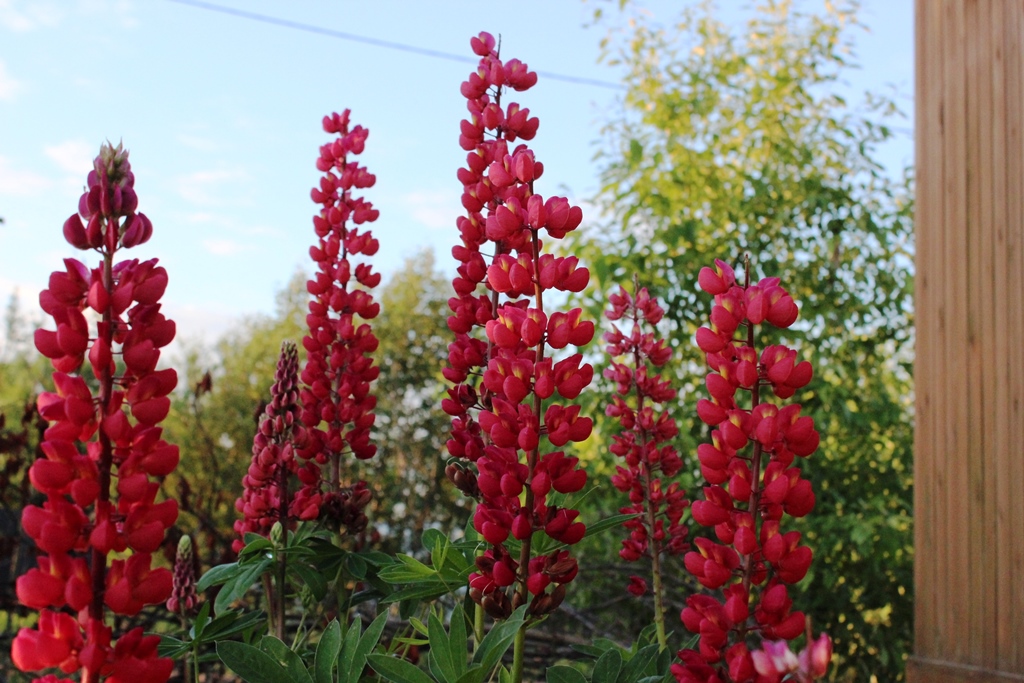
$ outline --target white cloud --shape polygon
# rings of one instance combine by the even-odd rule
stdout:
[[[214,222],[221,222],[221,218],[215,214],[207,212],[196,212],[188,214],[184,218],[185,221],[191,224],[207,223]]]
[[[184,133],[176,135],[176,140],[186,147],[200,151],[215,151],[218,147],[218,143],[211,139]]]
[[[177,189],[182,198],[191,203],[203,205],[226,205],[224,189],[225,185],[232,184],[240,184],[246,179],[246,175],[240,171],[220,169],[199,171],[178,177],[177,182]]]
[[[135,28],[139,22],[133,15],[133,3],[129,0],[80,0],[74,6],[67,0],[56,1],[50,0],[0,0],[0,25],[12,31],[25,32],[41,28],[54,27],[68,17],[69,12],[80,14],[95,14],[100,13],[117,20],[122,28]]]
[[[4,62],[0,60],[0,100],[13,100],[18,91],[22,90],[22,83],[11,76],[8,72]]]
[[[18,196],[37,195],[52,187],[52,179],[38,174],[13,168],[8,158],[0,156],[0,194]]]
[[[13,31],[22,32],[29,31],[42,26],[50,27],[56,25],[64,17],[64,13],[56,3],[39,0],[0,0],[0,25]]]
[[[98,151],[96,146],[81,140],[69,140],[64,142],[44,147],[44,153],[62,170],[74,175],[77,182],[82,183],[93,166],[93,161]]]
[[[433,191],[419,190],[403,195],[401,199],[409,212],[414,219],[428,228],[436,230],[449,230],[454,229],[456,218],[464,212],[461,206],[459,197],[453,190],[447,189]]]
[[[202,240],[202,245],[209,253],[219,256],[232,256],[251,249],[251,246],[242,244],[233,240],[222,238],[210,238]]]
[[[182,305],[166,302],[163,311],[168,318],[175,321],[177,330],[175,338],[162,355],[162,360],[173,365],[181,365],[184,349],[197,344],[209,347],[228,331],[238,324],[237,312],[228,308],[212,306]]]
[[[221,232],[248,238],[255,237],[284,237],[284,233],[280,229],[265,225],[241,223],[233,216],[203,211],[198,211],[186,214],[183,218],[184,222],[195,225],[201,224],[211,226]]]

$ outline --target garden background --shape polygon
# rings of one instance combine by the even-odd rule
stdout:
[[[158,255],[171,274],[166,308],[181,330],[172,357],[186,379],[166,427],[185,455],[167,493],[188,498],[182,521],[204,530],[204,566],[226,559],[236,482],[247,465],[255,414],[267,394],[281,338],[301,339],[305,276],[299,274],[309,242],[309,200],[320,113],[348,106],[373,132],[365,161],[381,180],[371,197],[383,214],[375,229],[383,247],[374,262],[383,273],[379,396],[381,455],[364,475],[377,491],[373,518],[385,548],[412,551],[423,527],[464,523],[465,507],[442,480],[445,416],[432,407],[444,388],[437,369],[448,342],[444,327],[453,218],[458,212],[456,123],[462,115],[457,86],[468,66],[447,58],[349,40],[342,32],[455,55],[481,27],[500,32],[505,45],[541,73],[528,104],[544,121],[534,150],[571,197],[589,202],[577,246],[603,291],[635,269],[668,304],[684,397],[674,415],[685,425],[680,451],[692,451],[699,433],[692,412],[694,354],[685,352],[698,318],[692,285],[680,279],[728,249],[762,254],[760,268],[791,283],[807,317],[820,378],[812,407],[824,437],[821,461],[811,472],[820,501],[807,533],[821,559],[805,586],[816,627],[834,634],[842,674],[899,676],[910,638],[910,285],[909,118],[892,117],[887,102],[910,114],[910,9],[896,16],[888,3],[869,4],[858,16],[873,34],[826,14],[819,25],[794,17],[770,27],[760,43],[736,29],[753,15],[730,8],[715,14],[725,28],[695,27],[672,56],[649,28],[677,19],[670,3],[628,6],[564,3],[553,12],[541,3],[480,9],[468,2],[448,15],[389,23],[356,7],[306,7],[304,16],[281,17],[270,4],[248,3],[240,15],[199,3],[0,6],[5,46],[0,54],[2,282],[10,296],[0,389],[9,437],[16,439],[23,405],[47,374],[28,341],[36,320],[33,297],[60,256],[52,246],[100,139],[121,135],[131,149],[146,212],[163,227],[141,256]],[[620,589],[625,574],[594,545],[588,564],[608,577],[580,588],[569,615],[597,634],[616,636],[634,629],[595,605],[634,599]],[[730,50],[761,50],[766,68],[744,83],[730,61]],[[749,131],[723,128],[716,111],[750,102]],[[696,84],[670,80],[687,70],[646,70],[651,50],[703,77]],[[698,193],[759,182],[774,211],[739,193]],[[609,471],[599,437],[586,446],[592,474]],[[623,60],[610,67],[595,66],[600,41],[611,30],[610,54]],[[3,502],[17,508],[19,475],[13,471]],[[593,511],[608,513],[619,503],[597,495]],[[741,229],[768,215],[758,235]],[[862,105],[866,86],[882,97]],[[586,30],[598,7],[606,16]],[[858,73],[844,62],[872,65]],[[453,168],[449,183],[436,169]],[[596,295],[583,298],[599,312]]]

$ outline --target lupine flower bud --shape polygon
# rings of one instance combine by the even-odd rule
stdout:
[[[172,593],[166,604],[168,610],[175,614],[191,615],[198,604],[198,595],[196,590],[197,570],[197,557],[194,553],[191,538],[188,534],[183,534],[178,543],[174,568]]]
[[[293,477],[317,480],[316,462],[304,462],[297,459],[294,452],[305,445],[307,437],[306,431],[298,417],[298,362],[297,349],[294,343],[284,342],[271,391],[271,401],[266,407],[253,442],[252,459],[249,469],[243,479],[243,494],[234,505],[243,518],[236,521],[233,527],[240,537],[233,542],[233,549],[237,552],[243,548],[242,536],[250,532],[268,537],[276,523],[292,525],[297,521],[314,519],[319,515],[321,496],[318,487],[291,487],[290,482]]]

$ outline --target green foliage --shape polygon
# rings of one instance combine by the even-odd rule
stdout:
[[[334,619],[323,631],[310,660],[306,661],[284,643],[273,636],[264,636],[257,646],[235,641],[222,641],[217,644],[217,653],[232,670],[250,683],[345,683],[358,681],[367,661],[368,654],[376,647],[384,628],[387,617],[386,613],[377,617],[363,633],[360,621],[355,621],[344,634],[341,625]]]
[[[242,492],[242,478],[250,463],[252,444],[260,415],[268,400],[281,344],[286,339],[299,343],[305,333],[304,319],[308,298],[305,287],[306,275],[297,271],[287,286],[278,296],[276,315],[247,317],[211,346],[182,339],[184,353],[174,362],[179,371],[179,388],[174,397],[171,413],[164,422],[165,439],[180,446],[181,461],[177,470],[164,484],[167,495],[178,499],[181,511],[179,526],[198,531],[197,547],[205,565],[220,564],[234,558],[229,546],[234,538],[233,523],[239,516],[233,505]]]
[[[0,411],[10,419],[21,415],[27,404],[34,404],[37,393],[44,387],[53,390],[51,376],[53,369],[48,360],[36,351],[33,342],[33,331],[43,323],[39,315],[31,315],[22,310],[21,298],[15,293],[9,299],[4,314],[2,335],[0,339]]]
[[[629,27],[605,39],[605,57],[627,71],[623,116],[607,123],[601,153],[603,187],[597,199],[606,222],[601,230],[579,231],[571,248],[592,269],[593,285],[580,299],[592,315],[600,315],[606,293],[639,272],[642,284],[668,305],[664,331],[676,352],[672,367],[682,397],[675,415],[682,427],[681,451],[696,472],[694,445],[708,436],[693,414],[705,371],[692,339],[711,307],[695,286],[697,271],[719,257],[737,266],[744,253],[751,256],[755,277],[778,276],[801,307],[801,319],[785,338],[761,341],[790,344],[813,362],[816,376],[809,389],[796,397],[822,433],[822,446],[803,467],[818,493],[817,507],[799,526],[815,553],[815,563],[795,602],[811,615],[815,629],[829,632],[836,641],[836,678],[901,680],[911,637],[912,537],[911,527],[912,399],[912,235],[909,179],[899,183],[888,178],[873,156],[891,133],[885,118],[897,113],[890,102],[873,97],[869,114],[857,113],[830,89],[851,61],[847,29],[857,25],[853,7],[832,8],[822,15],[800,15],[784,0],[765,2],[743,28],[734,31],[715,19],[713,4],[685,12],[667,27],[623,1]]]
[[[427,626],[428,640],[431,645],[430,661],[428,666],[429,674],[406,661],[382,654],[372,654],[367,657],[369,665],[385,679],[394,683],[480,683],[491,679],[502,658],[514,641],[516,634],[524,625],[526,605],[519,607],[507,620],[493,626],[480,642],[468,664],[468,639],[461,609],[456,608],[449,631],[445,632],[441,620],[432,614]]]
[[[642,630],[628,648],[606,638],[596,638],[592,645],[576,646],[577,650],[596,659],[588,677],[578,669],[571,666],[558,665],[548,668],[547,683],[656,683],[675,680],[669,670],[675,656],[671,649],[661,649],[657,641],[655,625],[651,624]]]
[[[373,389],[378,400],[374,436],[379,449],[378,456],[367,465],[369,471],[364,477],[374,490],[374,500],[368,514],[373,521],[386,524],[395,532],[384,540],[384,550],[411,552],[415,542],[430,525],[446,529],[461,528],[468,517],[468,501],[447,482],[443,454],[451,420],[439,407],[448,385],[441,374],[451,336],[445,322],[449,313],[447,301],[451,294],[450,279],[437,270],[433,253],[426,249],[407,259],[384,286],[380,294],[381,314],[373,321],[373,329],[380,343],[374,358],[382,371]]]

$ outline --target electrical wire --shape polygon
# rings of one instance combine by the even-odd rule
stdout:
[[[434,50],[397,42],[379,39],[330,29],[263,14],[238,9],[200,0],[168,0],[169,2],[270,24],[278,26],[322,35],[352,42],[356,42],[387,49],[397,50],[434,58],[473,64],[479,63],[477,58]],[[546,79],[617,90],[624,90],[625,86],[618,83],[545,71],[536,71],[537,75]]]

